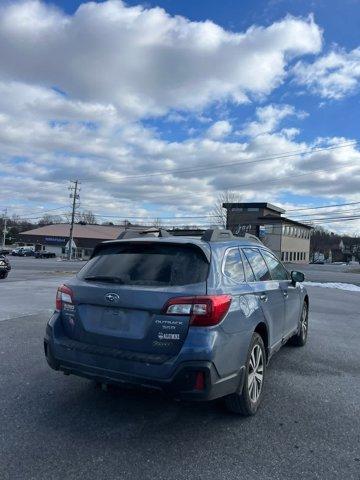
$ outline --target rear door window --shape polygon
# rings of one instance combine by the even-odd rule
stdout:
[[[287,271],[283,266],[276,258],[273,254],[264,250],[261,250],[261,254],[262,254],[268,266],[270,273],[271,276],[273,280],[288,280],[289,276]]]
[[[224,269],[223,267],[224,274],[232,280],[238,283],[245,280],[244,274],[244,270],[241,256],[238,248],[234,248],[227,251],[225,255],[224,264]]]
[[[257,281],[264,281],[271,280],[270,272],[259,250],[250,248],[244,248],[243,251],[250,264],[255,276]]]
[[[140,243],[134,243],[110,245],[101,250],[98,255],[91,259],[79,273],[80,278],[90,281],[105,281],[127,285],[178,286],[206,282],[209,266],[204,254],[196,247],[172,244]]]

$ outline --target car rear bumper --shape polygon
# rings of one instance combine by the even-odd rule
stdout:
[[[100,349],[96,352],[93,348],[89,351],[84,345],[61,336],[57,336],[55,341],[53,330],[48,324],[44,341],[45,356],[50,367],[56,370],[90,379],[100,383],[109,384],[135,386],[152,390],[159,390],[170,396],[184,400],[207,401],[228,395],[242,388],[244,373],[244,367],[225,377],[220,377],[214,364],[210,361],[199,360],[181,362],[176,364],[169,375],[164,378],[156,375],[158,365],[146,363],[146,359],[139,360],[123,359],[118,359],[113,356],[105,355]],[[143,369],[139,370],[141,375],[122,366],[127,364],[132,367],[136,363],[142,364]],[[145,370],[149,374],[144,374]]]

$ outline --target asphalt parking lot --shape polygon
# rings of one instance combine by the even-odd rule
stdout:
[[[43,353],[42,341],[45,325],[53,306],[56,286],[67,278],[70,271],[75,271],[83,264],[29,259],[12,260],[13,269],[7,281],[0,283],[0,476],[1,480],[46,479],[189,479],[360,479],[360,410],[359,406],[360,390],[360,292],[308,286],[310,298],[310,334],[308,343],[304,348],[284,347],[271,361],[268,372],[264,403],[256,417],[244,419],[227,413],[220,402],[207,404],[180,403],[166,399],[159,394],[117,389],[104,392],[85,379],[65,376],[48,368]],[[359,284],[360,274],[342,272],[339,267],[335,272],[320,270],[333,282],[340,282],[339,276],[348,275],[349,283]],[[322,281],[314,266],[308,266],[312,281]]]
[[[83,266],[85,262],[77,261],[61,261],[58,259],[37,259],[33,257],[18,257],[9,255],[8,258],[11,262],[12,270],[9,276],[4,282],[12,282],[41,279],[52,278],[63,275],[70,275],[76,273]]]

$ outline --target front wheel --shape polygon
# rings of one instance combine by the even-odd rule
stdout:
[[[308,331],[308,305],[306,301],[305,301],[303,305],[298,333],[291,338],[290,338],[289,342],[291,345],[298,346],[303,346],[305,345],[307,341]]]
[[[254,333],[251,342],[248,353],[245,369],[245,376],[241,392],[236,392],[230,395],[225,398],[225,403],[228,410],[234,413],[240,414],[244,416],[250,416],[256,413],[261,402],[263,394],[263,389],[266,367],[266,357],[264,345],[262,338],[258,333]]]

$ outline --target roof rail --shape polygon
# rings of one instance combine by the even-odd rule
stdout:
[[[230,240],[235,238],[233,234],[230,230],[226,230],[218,228],[213,228],[215,229],[209,229],[205,231],[201,238],[201,240],[209,242],[214,242]]]
[[[254,235],[249,233],[245,233],[244,236],[244,238],[254,241],[263,245],[263,243],[259,238]]]
[[[151,236],[152,237],[156,237],[156,232],[158,235],[158,237],[167,237],[172,236],[167,231],[163,229],[154,228],[150,228],[147,230],[142,230],[128,229],[121,232],[117,238],[118,239],[126,239],[143,237],[147,235]]]

